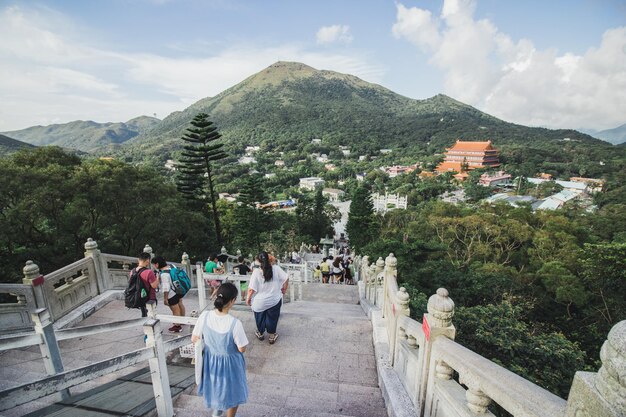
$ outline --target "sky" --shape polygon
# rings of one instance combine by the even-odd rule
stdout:
[[[217,94],[279,60],[301,62],[316,68],[352,74],[410,98],[423,99],[442,93],[504,120],[525,125],[558,128],[608,129],[626,123],[626,0],[327,0],[305,1],[277,0],[87,0],[14,1],[0,0],[0,132],[78,120],[119,123],[144,114],[163,118],[174,111],[180,111],[200,99]]]

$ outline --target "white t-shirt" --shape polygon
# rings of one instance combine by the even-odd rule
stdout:
[[[201,314],[193,330],[192,335],[199,336],[201,335],[204,321],[206,320],[208,327],[216,332],[224,334],[228,332],[232,324],[233,320],[236,322],[233,329],[233,335],[234,341],[238,348],[246,347],[249,343],[243,328],[242,322],[229,314],[223,315],[218,315],[216,309],[213,310],[206,311]]]
[[[262,312],[274,306],[281,300],[283,295],[281,290],[284,283],[288,280],[288,274],[277,265],[273,265],[272,268],[273,276],[271,281],[265,282],[262,268],[255,268],[252,273],[250,281],[249,288],[255,291],[251,305],[253,312]]]
[[[172,289],[172,285],[171,276],[169,272],[169,270],[162,270],[160,273],[162,292],[168,292],[168,300],[173,298],[176,294],[176,292]]]

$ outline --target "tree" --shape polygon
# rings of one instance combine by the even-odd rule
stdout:
[[[191,200],[209,201],[212,208],[215,231],[218,245],[222,246],[223,242],[217,207],[214,183],[214,164],[227,156],[222,149],[224,143],[215,143],[221,136],[212,122],[208,120],[208,115],[204,113],[198,113],[191,122],[192,127],[188,128],[182,139],[190,144],[185,146],[177,168],[180,173],[177,180],[177,189]],[[206,175],[206,184],[202,178]]]
[[[253,251],[255,253],[261,251],[261,233],[266,230],[265,223],[266,213],[257,207],[257,203],[262,203],[264,199],[263,184],[260,175],[248,175],[244,181],[238,199],[241,204],[234,209],[234,223],[235,233],[233,239],[233,243],[239,248],[245,252]]]
[[[361,249],[371,241],[375,233],[375,221],[374,217],[373,204],[371,200],[369,191],[365,187],[361,186],[357,188],[352,197],[346,230],[351,246],[357,251]]]
[[[309,239],[314,243],[318,243],[322,237],[332,234],[332,224],[339,219],[340,215],[335,207],[329,204],[327,198],[323,196],[321,188],[318,188],[315,195],[312,200],[308,195],[303,195],[298,201],[298,205],[296,209],[296,216],[299,234],[304,239]]]

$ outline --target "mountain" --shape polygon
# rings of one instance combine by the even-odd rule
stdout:
[[[591,135],[597,138],[604,140],[615,145],[626,143],[626,123],[618,127],[597,132]]]
[[[604,143],[574,130],[553,130],[541,128],[532,128],[505,122],[442,94],[423,100],[415,100],[397,94],[381,86],[366,82],[354,76],[330,71],[318,70],[300,63],[278,62],[213,97],[204,98],[184,110],[170,114],[151,130],[135,137],[120,146],[109,146],[106,152],[123,152],[125,156],[153,154],[168,155],[182,147],[181,137],[194,116],[200,112],[208,113],[222,135],[227,148],[240,153],[246,145],[263,145],[268,149],[288,150],[303,146],[313,138],[321,138],[328,146],[349,145],[353,152],[376,152],[381,148],[403,148],[429,145],[441,150],[458,139],[469,140],[483,140],[490,139],[500,145],[506,144],[525,145],[559,141],[569,137],[569,141],[596,145]]]
[[[130,120],[125,123],[99,123],[91,121],[75,121],[63,124],[57,124],[46,126],[36,126],[17,131],[3,132],[10,136],[31,144],[40,146],[45,145],[54,145],[87,152],[92,152],[109,144],[118,144],[123,143],[140,134],[146,132],[159,123],[159,119],[146,116],[142,116]]]
[[[0,134],[0,158],[23,148],[34,148],[35,146]]]

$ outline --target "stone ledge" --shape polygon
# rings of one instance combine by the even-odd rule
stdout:
[[[121,300],[123,297],[123,290],[108,290],[101,294],[95,297],[73,310],[53,323],[54,330],[59,330],[68,327],[74,326],[100,309],[113,300]]]
[[[382,392],[387,412],[389,417],[415,417],[417,412],[398,375],[390,364],[389,355],[389,346],[387,342],[387,334],[385,325],[379,308],[371,305],[366,299],[362,298],[360,304],[372,323],[373,339],[378,377],[379,386]]]

